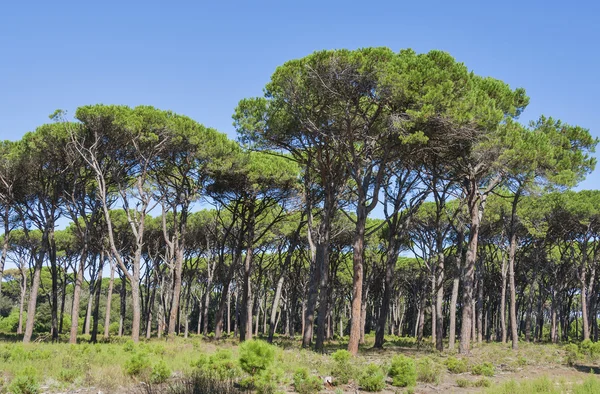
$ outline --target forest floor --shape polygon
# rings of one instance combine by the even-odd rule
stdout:
[[[77,345],[41,342],[24,345],[6,336],[0,344],[0,392],[25,393],[78,393],[83,394],[136,393],[168,393],[170,385],[193,373],[201,365],[208,365],[206,360],[214,360],[221,373],[230,374],[234,380],[245,378],[238,362],[239,348],[237,341],[230,339],[217,342],[199,337],[177,338],[169,342],[159,338],[134,344],[126,339],[116,338],[107,343],[89,344],[83,340]],[[412,388],[393,387],[391,378],[387,378],[383,393],[589,393],[600,392],[600,379],[592,375],[600,372],[599,359],[572,345],[520,343],[518,350],[513,351],[508,344],[491,343],[475,344],[470,355],[464,357],[452,352],[438,353],[428,344],[417,346],[413,338],[390,337],[382,350],[372,349],[373,337],[368,337],[358,356],[350,361],[352,372],[350,382],[321,390],[333,393],[366,393],[358,380],[369,364],[376,364],[384,371],[389,370],[392,358],[399,354],[413,358],[417,363],[418,383]],[[275,343],[278,347],[273,365],[279,369],[279,391],[294,393],[294,373],[304,367],[311,375],[323,379],[334,375],[335,361],[330,355],[337,350],[345,348],[345,343],[334,341],[327,344],[325,355],[301,349],[298,341],[276,337]],[[167,379],[164,383],[148,385],[151,381],[159,382]]]

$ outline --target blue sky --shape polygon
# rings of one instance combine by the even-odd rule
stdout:
[[[387,46],[395,50],[410,47],[421,53],[435,48],[445,50],[479,74],[501,79],[515,87],[524,86],[532,101],[521,119],[526,121],[544,114],[589,128],[594,136],[600,136],[597,95],[600,90],[600,25],[597,21],[600,5],[591,1],[574,2],[540,1],[467,2],[457,1],[368,2],[334,1],[223,2],[175,1],[22,1],[3,1],[0,7],[0,139],[16,139],[48,120],[48,115],[59,107],[72,113],[77,106],[96,103],[137,105],[146,104],[187,115],[208,126],[214,127],[235,137],[230,115],[240,98],[259,95],[274,69],[287,60],[304,56],[318,49]],[[600,177],[598,169],[580,187],[597,188]]]

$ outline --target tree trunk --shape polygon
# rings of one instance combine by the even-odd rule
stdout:
[[[104,338],[108,338],[110,334],[109,328],[110,329],[111,312],[112,292],[113,292],[114,280],[115,266],[111,261],[111,267],[109,285],[107,293],[107,297],[105,317],[104,330]]]
[[[70,336],[69,343],[73,344],[77,344],[78,325],[79,317],[80,301],[80,297],[82,285],[84,277],[84,273],[85,263],[87,256],[87,247],[85,244],[81,252],[79,264],[77,268],[75,284],[74,283],[73,301],[71,315],[71,319]]]
[[[353,275],[352,307],[350,332],[350,336],[348,346],[348,350],[352,355],[356,356],[358,352],[358,348],[360,340],[362,301],[363,279],[363,264],[364,244],[365,230],[367,214],[367,210],[365,206],[365,202],[359,198],[357,206],[357,218],[353,243]],[[319,325],[323,324],[320,320]]]
[[[32,284],[31,286],[27,312],[27,317],[25,327],[25,333],[23,339],[23,343],[29,343],[31,340],[33,332],[37,299],[41,278],[41,274],[45,253],[45,249],[44,245],[47,244],[47,234],[45,231],[42,237],[42,248],[35,260],[35,264]]]
[[[471,180],[468,198],[468,203],[471,225],[469,235],[469,241],[463,276],[462,318],[461,323],[461,334],[459,352],[467,355],[470,351],[470,343],[473,319],[473,291],[475,268],[477,253],[479,227],[481,211],[477,185],[475,181]]]

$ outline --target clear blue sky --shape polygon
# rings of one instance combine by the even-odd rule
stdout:
[[[479,74],[502,79],[514,87],[525,87],[532,102],[522,117],[524,121],[546,114],[590,129],[593,135],[599,136],[598,93],[600,89],[600,6],[597,2],[519,1],[486,2],[418,1],[361,2],[343,1],[204,2],[196,1],[7,1],[0,4],[0,139],[16,139],[48,120],[47,116],[59,107],[72,113],[77,106],[96,103],[137,105],[146,104],[187,115],[208,126],[214,127],[235,137],[230,115],[240,98],[259,95],[275,67],[290,59],[304,56],[318,49],[387,46],[395,50],[410,47],[421,53],[435,48],[445,50]],[[600,178],[598,169],[580,187],[596,189]]]

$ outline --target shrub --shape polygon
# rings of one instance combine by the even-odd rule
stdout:
[[[377,392],[382,390],[385,386],[385,376],[383,372],[379,366],[375,364],[369,364],[366,368],[361,375],[359,379],[359,384],[362,389],[369,392]]]
[[[252,375],[254,375],[266,369],[273,363],[275,355],[275,347],[261,340],[250,340],[242,343],[239,348],[240,356],[239,360],[241,368],[246,372]]]
[[[564,347],[564,348],[566,352],[566,361],[567,365],[571,366],[575,365],[575,364],[580,357],[579,350],[578,346],[575,344],[569,344]]]
[[[311,394],[318,393],[322,389],[323,385],[321,379],[315,376],[311,376],[306,368],[299,368],[294,375],[294,386],[296,391],[300,394]]]
[[[491,386],[491,382],[489,379],[485,378],[480,378],[473,383],[473,386],[478,387],[489,387]]]
[[[191,366],[207,372],[212,376],[215,376],[223,380],[235,378],[240,375],[239,367],[233,357],[231,351],[224,349],[220,349],[209,357],[203,354],[195,361],[191,362]]]
[[[459,386],[457,387],[466,388],[471,386],[471,382],[468,379],[460,378],[456,380],[456,384]]]
[[[239,391],[231,380],[223,380],[204,371],[197,370],[190,376],[183,379],[172,386],[169,387],[168,394],[187,394],[191,393],[198,394],[240,394],[244,391]]]
[[[37,394],[39,391],[39,385],[37,381],[37,374],[35,368],[28,366],[30,367],[26,367],[17,374],[8,387],[8,392],[15,394]]]
[[[355,369],[350,362],[351,358],[351,353],[346,350],[338,350],[331,355],[331,356],[335,363],[333,368],[331,372],[332,376],[335,377],[335,384],[347,384],[352,377],[353,377],[355,373]]]
[[[485,376],[490,377],[494,376],[495,372],[495,367],[489,362],[483,362],[472,367],[472,371],[471,371],[473,375],[481,375]]]
[[[447,368],[450,373],[457,374],[464,373],[468,371],[468,367],[466,361],[463,359],[461,359],[453,357],[449,357],[446,361],[445,364]]]
[[[138,376],[145,372],[150,372],[151,366],[149,359],[142,353],[135,353],[125,362],[124,367],[126,374],[132,376]]]
[[[150,379],[151,383],[159,384],[165,382],[171,375],[171,371],[163,360],[159,360],[152,368]]]
[[[574,385],[572,389],[572,394],[594,394],[600,392],[600,380],[594,377],[590,376],[584,380],[584,382],[578,385]]]
[[[439,383],[440,368],[433,360],[427,357],[425,357],[417,361],[417,380],[422,382],[429,383]]]
[[[270,368],[263,370],[256,374],[243,379],[239,383],[240,387],[247,390],[256,390],[256,394],[273,394],[278,392],[278,388],[283,378],[284,374],[282,370],[274,368]]]
[[[72,383],[79,377],[80,373],[80,371],[76,369],[72,368],[64,368],[62,369],[61,369],[58,376],[58,380],[68,383]]]
[[[402,355],[398,355],[393,357],[391,363],[391,367],[389,372],[389,376],[393,378],[392,385],[400,387],[413,386],[416,384],[417,372],[415,363],[413,359]]]
[[[131,340],[127,340],[123,345],[123,350],[126,352],[131,352],[135,350],[135,343]]]

